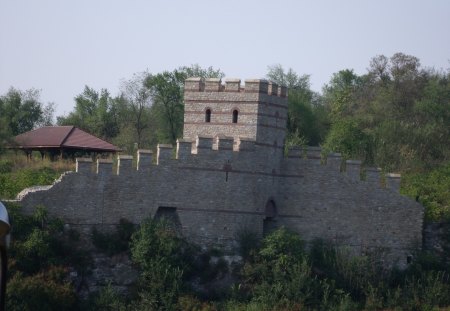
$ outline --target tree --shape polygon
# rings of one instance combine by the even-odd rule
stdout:
[[[53,122],[54,104],[50,103],[45,106],[40,102],[40,91],[33,89],[23,91],[12,88],[10,88],[6,94],[0,96],[0,153],[4,150],[5,146],[13,144],[13,137],[24,132],[29,131],[37,127],[47,125],[51,125]]]
[[[286,73],[284,69],[281,64],[275,64],[277,65],[268,66],[268,72],[266,75],[268,79],[278,84],[287,87],[291,91],[297,90],[301,90],[305,92],[311,92],[310,87],[310,75],[303,74],[305,75],[300,76],[290,67]]]
[[[450,189],[450,164],[449,162],[426,173],[420,173],[409,174],[404,177],[402,175],[403,188],[403,193],[415,199],[425,206],[425,220],[431,222],[450,222],[450,192],[447,190]],[[450,249],[448,249],[449,253],[450,256]]]
[[[450,136],[450,73],[445,74],[443,73],[428,71],[429,76],[422,92],[420,99],[415,100],[412,114],[411,127],[414,131],[414,137],[412,142],[415,146],[417,157],[422,161],[434,165],[438,165],[443,162],[450,160],[450,146],[446,142]]]
[[[379,80],[383,82],[384,83],[390,81],[389,64],[389,60],[386,56],[382,55],[378,55],[371,59],[370,63],[369,74],[373,76],[374,78]]]
[[[371,137],[363,131],[357,119],[353,118],[344,118],[334,122],[332,125],[330,130],[324,143],[324,149],[328,152],[340,152],[345,159],[356,158],[363,159],[366,164],[373,164],[373,156],[371,152]]]
[[[55,124],[54,123],[55,103],[51,102],[50,101],[47,105],[42,108],[42,114],[41,119],[38,123],[37,125],[40,126],[52,126]]]
[[[280,64],[268,67],[267,78],[276,83],[288,87],[288,115],[287,126],[288,130],[287,141],[287,146],[295,142],[305,144],[317,145],[323,140],[328,129],[328,122],[327,114],[322,104],[322,100],[321,96],[310,89],[310,75],[299,75],[290,69],[286,72]]]
[[[53,117],[53,104],[49,104],[46,108],[40,101],[40,90],[33,89],[22,91],[12,88],[10,88],[6,94],[0,97],[0,119],[4,125],[3,133],[7,133],[14,136],[31,130],[36,127],[41,125],[45,125],[51,121]]]
[[[323,91],[326,104],[330,112],[330,115],[332,119],[336,120],[343,117],[352,115],[356,109],[356,104],[355,98],[362,79],[356,75],[353,70],[345,69],[347,70],[342,70],[337,73],[333,74],[329,84],[325,85]]]
[[[171,143],[175,143],[176,139],[182,135],[184,106],[183,95],[184,83],[185,79],[191,77],[214,78],[222,78],[225,74],[218,69],[216,70],[211,67],[203,70],[198,64],[187,67],[181,67],[170,72],[168,71],[154,75],[149,74],[146,78],[144,84],[150,92],[153,103],[152,111],[158,116],[160,121],[159,128],[160,138]]]
[[[420,61],[416,57],[399,53],[389,58],[380,54],[372,59],[366,75],[358,76],[351,70],[344,70],[334,74],[329,84],[324,87],[324,95],[326,104],[331,114],[332,126],[326,141],[326,147],[345,153],[347,157],[364,159],[367,164],[375,164],[389,170],[419,169],[421,167],[438,165],[450,159],[450,149],[448,144],[443,143],[450,134],[450,91],[449,74],[431,69],[420,68]]]
[[[6,119],[4,116],[0,116],[0,153],[1,155],[4,151],[5,146],[9,145],[12,143],[12,139],[9,127],[8,126]]]
[[[137,148],[141,148],[144,130],[150,127],[150,108],[153,103],[150,90],[145,85],[148,74],[147,72],[135,73],[131,79],[123,82],[121,86],[121,90],[122,92],[118,101],[122,103],[122,112],[128,112],[128,116],[124,116],[130,123],[136,135]]]
[[[359,98],[364,89],[366,79],[355,74],[353,70],[345,69],[333,74],[330,81],[323,89],[325,104],[330,115],[331,124],[330,129],[324,142],[324,148],[326,152],[341,152],[344,158],[356,158],[363,159],[365,163],[373,164],[372,146],[371,144],[372,140],[371,136],[364,131],[365,127],[365,122],[364,115],[360,116],[361,106],[364,102]]]
[[[84,91],[75,97],[75,109],[67,116],[61,116],[57,118],[58,125],[71,125],[76,126],[94,135],[106,140],[110,140],[119,134],[119,126],[117,120],[117,114],[115,104],[107,89],[103,89],[99,92],[88,86],[85,86]]]
[[[185,74],[185,78],[193,77],[212,78],[218,78],[222,79],[225,75],[220,69],[215,69],[211,66],[205,69],[200,67],[198,64],[194,64],[190,66],[182,66],[177,70]]]
[[[175,143],[176,139],[181,136],[182,131],[183,109],[183,97],[182,88],[185,78],[185,74],[175,69],[172,73],[167,71],[154,75],[148,75],[145,81],[145,86],[150,93],[155,106],[154,111],[161,116],[166,135],[165,139],[172,143]]]

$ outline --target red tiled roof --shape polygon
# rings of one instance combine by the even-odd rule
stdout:
[[[66,148],[101,151],[119,151],[119,148],[103,140],[85,132],[82,130],[73,126],[50,126],[48,127],[44,127],[21,134],[15,137],[15,141],[18,146],[16,147],[23,149],[57,148]]]
[[[72,126],[58,126],[56,127],[43,127],[38,129],[23,133],[15,137],[15,141],[19,146],[28,147],[60,147],[66,137],[67,137],[74,127]]]

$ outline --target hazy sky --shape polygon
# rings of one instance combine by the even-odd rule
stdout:
[[[380,54],[388,56],[401,52],[419,57],[423,66],[447,69],[450,65],[450,0],[418,0],[292,1],[260,1],[230,0],[216,1],[176,0],[172,1],[52,0],[0,0],[0,94],[4,94],[11,86],[23,90],[31,88],[42,89],[41,101],[56,103],[56,116],[68,113],[73,109],[75,96],[87,85],[96,89],[107,88],[114,96],[118,93],[121,80],[130,78],[134,73],[146,70],[155,73],[197,63],[203,67],[219,68],[230,78],[262,78],[267,74],[267,65],[280,64],[301,74],[311,74],[312,89],[319,91],[333,73],[346,68],[354,69],[357,74],[365,73],[371,58]]]

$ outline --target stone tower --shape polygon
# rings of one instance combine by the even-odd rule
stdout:
[[[200,137],[207,137],[211,138],[224,137],[234,138],[236,142],[240,140],[253,141],[257,147],[273,148],[282,150],[284,144],[287,115],[287,89],[265,80],[245,80],[245,88],[241,88],[241,79],[227,79],[224,86],[219,79],[188,78],[185,83],[184,139],[192,141]]]

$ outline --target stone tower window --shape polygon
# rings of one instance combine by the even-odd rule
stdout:
[[[233,123],[237,123],[238,121],[238,110],[233,110],[233,116],[232,121]]]
[[[211,121],[211,109],[207,109],[205,112],[205,121],[206,123],[210,123]]]

